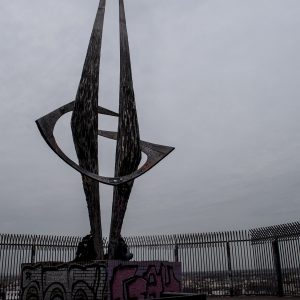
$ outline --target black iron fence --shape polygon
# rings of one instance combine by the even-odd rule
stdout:
[[[127,237],[126,241],[131,251],[134,255],[134,260],[158,260],[181,261],[183,272],[183,288],[185,292],[195,292],[221,296],[258,295],[300,296],[300,222],[244,231],[237,231],[210,233],[152,236]],[[57,261],[66,262],[74,259],[77,245],[81,238],[77,237],[24,235],[0,234],[0,299],[13,300],[18,298],[18,294],[20,279],[20,267],[22,263],[30,263],[46,261]],[[107,239],[103,242],[107,247]]]

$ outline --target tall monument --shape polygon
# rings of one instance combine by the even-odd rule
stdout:
[[[104,254],[102,238],[100,204],[99,183],[107,184],[114,186],[108,253],[108,259],[117,259],[117,250],[120,242],[122,226],[128,202],[133,185],[135,179],[149,170],[170,153],[175,148],[142,141],[140,137],[133,85],[129,47],[124,5],[123,0],[119,0],[120,57],[119,111],[119,113],[113,112],[98,105],[100,55],[106,0],[100,0],[99,6],[94,24],[80,81],[75,100],[59,108],[36,121],[38,127],[43,137],[52,150],[62,159],[81,174],[89,215],[91,234],[93,238],[93,249],[96,254],[95,259],[100,260],[104,258]],[[62,115],[72,111],[71,126],[74,143],[79,163],[73,161],[65,155],[56,142],[53,132],[56,123]],[[98,135],[108,138],[117,140],[115,167],[115,177],[109,177],[99,176],[98,150]],[[103,114],[118,118],[118,132],[98,130],[98,114]],[[147,154],[147,160],[140,168],[141,152]]]

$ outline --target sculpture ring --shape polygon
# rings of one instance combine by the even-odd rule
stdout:
[[[66,113],[73,111],[74,101],[73,101],[65,105],[42,117],[36,121],[38,128],[44,139],[50,147],[59,157],[73,168],[82,174],[104,184],[111,185],[118,185],[133,180],[147,172],[165,157],[174,150],[174,147],[165,146],[142,141],[140,141],[141,151],[147,155],[147,160],[142,166],[132,173],[125,176],[117,177],[107,177],[92,173],[86,170],[81,167],[67,156],[65,154],[58,145],[54,136],[54,128],[58,120]],[[98,135],[115,140],[117,139],[117,132],[99,130]],[[118,114],[102,107],[98,107],[98,113],[117,117]]]

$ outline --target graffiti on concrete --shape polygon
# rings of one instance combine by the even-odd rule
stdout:
[[[65,300],[69,299],[76,300],[82,300],[103,299],[106,297],[107,273],[106,265],[101,263],[91,263],[86,265],[82,265],[73,263],[64,264],[47,263],[30,265],[23,265],[22,271],[21,284],[21,300]]]
[[[176,277],[174,269],[172,265],[161,263],[159,267],[150,264],[144,273],[138,274],[139,265],[121,265],[114,268],[113,272],[113,276],[110,283],[111,293],[111,300],[121,300],[157,298],[161,296],[163,292],[180,292],[181,288],[180,280]]]
[[[49,262],[33,264],[22,264],[21,287],[21,300],[137,300],[161,297],[163,292],[181,292],[181,264],[178,262],[159,262],[161,261],[128,262],[112,260],[105,261],[95,261],[91,263],[79,263],[75,262],[67,263],[59,263]]]

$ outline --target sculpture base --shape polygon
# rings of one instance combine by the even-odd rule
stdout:
[[[119,300],[140,299],[157,298],[161,297],[164,292],[175,292],[177,293],[181,291],[181,264],[177,262],[153,261],[124,262],[122,261],[109,260],[107,261],[95,261],[84,263],[71,262],[67,263],[60,263],[46,262],[34,264],[22,264],[21,287],[21,300],[27,300]]]

